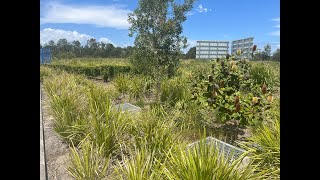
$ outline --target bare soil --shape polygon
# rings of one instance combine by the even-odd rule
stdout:
[[[42,87],[42,103],[43,121],[44,131],[46,160],[47,166],[48,179],[51,180],[69,180],[73,179],[68,173],[67,169],[68,167],[69,161],[68,156],[69,158],[69,149],[67,144],[63,142],[59,135],[53,130],[54,118],[50,114],[50,110],[51,110],[49,101],[48,97],[46,93]]]

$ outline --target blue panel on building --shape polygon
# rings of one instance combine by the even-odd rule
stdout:
[[[41,50],[40,48],[40,64],[47,64],[51,63],[52,55],[51,56],[51,51],[50,49],[46,49],[42,48]]]

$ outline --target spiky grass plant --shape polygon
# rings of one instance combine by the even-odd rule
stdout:
[[[134,99],[143,98],[144,95],[146,90],[146,84],[147,86],[145,79],[144,80],[143,76],[136,76],[130,79],[129,94],[130,98],[136,98]]]
[[[82,144],[79,148],[80,150],[73,146],[69,149],[71,150],[70,157],[70,164],[68,168],[68,171],[71,176],[78,180],[90,180],[105,179],[106,177],[106,172],[109,166],[110,158],[108,157],[103,157],[103,149],[100,147],[96,147],[95,148],[94,143],[89,143],[87,140],[86,142]]]
[[[189,89],[188,80],[186,77],[176,77],[176,78],[163,81],[161,85],[161,93],[160,98],[161,102],[167,102],[172,106],[174,106],[177,101],[181,100],[185,100],[191,97]]]
[[[90,140],[100,147],[102,147],[104,155],[108,156],[119,148],[119,140],[125,132],[127,125],[127,119],[121,112],[116,110],[112,108],[112,103],[110,98],[110,94],[101,86],[94,85],[90,87],[88,94],[89,104],[89,111],[88,116],[90,129],[89,136]]]
[[[204,139],[202,139],[199,144],[192,148],[186,150],[185,147],[178,146],[178,147],[168,153],[167,163],[163,172],[168,179],[183,180],[210,180],[214,179],[235,180],[239,179],[243,180],[250,179],[258,179],[262,177],[261,174],[255,174],[255,167],[249,163],[248,165],[243,165],[242,161],[245,156],[245,154],[238,159],[230,163],[230,159],[224,157],[223,151],[219,153],[218,149],[213,145],[207,145]]]
[[[55,119],[54,130],[64,138],[68,142],[72,142],[77,145],[88,138],[103,148],[106,156],[115,150],[117,146],[117,139],[123,134],[125,127],[124,115],[122,117],[120,112],[111,111],[111,99],[112,94],[102,86],[95,84],[81,76],[62,73],[61,75],[55,76],[45,82],[45,87],[51,102],[51,105]]]
[[[267,64],[261,63],[254,63],[250,69],[249,74],[250,72],[250,76],[255,84],[262,85],[264,82],[269,88],[269,89],[277,85],[278,85],[279,81],[279,77],[276,74],[275,70],[273,70],[273,67]]]
[[[140,114],[140,116],[136,118],[132,125],[130,129],[130,133],[134,140],[133,142],[133,146],[138,149],[142,149],[145,148],[150,151],[154,151],[154,155],[159,159],[164,159],[166,153],[172,146],[176,141],[179,136],[179,132],[175,131],[177,130],[175,122],[171,119],[163,118],[157,116],[151,112],[145,112]]]
[[[257,171],[264,171],[266,176],[270,179],[280,179],[280,120],[278,119],[271,122],[266,123],[262,124],[256,128],[252,136],[248,138],[249,142],[238,143],[243,147],[247,149],[251,149],[255,151],[252,157],[255,163],[259,164]]]
[[[42,83],[44,79],[49,76],[53,75],[54,72],[53,71],[51,68],[43,66],[40,66],[40,80]]]
[[[125,74],[118,74],[118,76],[117,74],[113,80],[115,87],[120,93],[125,93],[129,92],[130,86],[130,79],[129,75]]]
[[[44,88],[47,93],[49,97],[52,111],[55,121],[54,125],[54,129],[62,138],[68,142],[71,140],[76,144],[80,143],[81,140],[85,137],[87,128],[86,124],[87,124],[85,116],[87,113],[87,98],[81,95],[85,92],[85,87],[80,84],[76,81],[76,76],[64,73],[60,73],[62,74],[56,75],[46,79],[44,83]],[[82,81],[86,81],[83,78]]]
[[[147,180],[162,179],[161,177],[160,179],[161,173],[160,174],[161,170],[162,167],[160,162],[156,159],[154,155],[154,151],[150,151],[146,148],[141,148],[143,149],[137,149],[133,152],[129,158],[125,157],[123,157],[123,163],[117,162],[117,167],[115,168],[115,172],[117,179],[126,180]]]

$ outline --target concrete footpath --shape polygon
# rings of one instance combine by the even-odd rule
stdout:
[[[41,95],[41,84],[40,86],[40,180],[47,180],[46,162],[45,157],[45,153],[44,138],[43,123],[42,116],[42,112]]]

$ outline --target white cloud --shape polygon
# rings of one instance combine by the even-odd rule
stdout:
[[[199,4],[198,8],[196,10],[201,13],[205,12],[203,13],[205,13],[209,11],[211,11],[211,9],[205,8],[201,5],[203,4]]]
[[[189,16],[194,15],[194,12],[188,12],[187,11],[186,16]]]
[[[85,24],[90,24],[95,25],[99,27],[108,27],[120,29],[126,29],[130,26],[127,20],[128,14],[132,11],[120,8],[116,6],[102,6],[80,5],[82,6],[76,5],[66,5],[55,2],[51,2],[43,5],[44,9],[41,10],[42,13],[40,19],[40,24],[53,23],[62,23]]]
[[[280,36],[280,30],[276,30],[278,31],[274,31],[269,34],[272,36]]]
[[[107,38],[103,38],[105,37],[101,38],[98,40],[98,42],[102,42],[106,44],[109,43],[113,44],[114,45],[115,45],[112,41]]]
[[[277,48],[280,48],[280,42],[272,42],[271,45],[273,51],[276,51]]]
[[[280,18],[275,18],[271,19],[271,20],[279,23],[278,25],[274,26],[274,27],[279,29],[279,30],[271,32],[269,35],[274,36],[280,36],[280,23]]]
[[[63,38],[67,39],[68,42],[71,42],[76,40],[80,41],[81,45],[86,45],[88,40],[95,37],[85,34],[80,34],[79,32],[75,31],[67,31],[59,29],[58,29],[47,28],[40,31],[40,43],[44,45],[45,44],[52,40],[55,42],[56,42],[60,39],[64,39]],[[116,46],[112,41],[107,38],[103,37],[98,40],[100,42],[112,43],[113,44]]]

